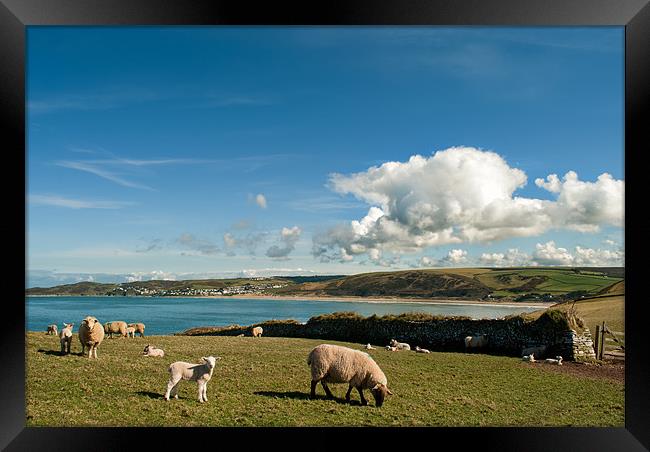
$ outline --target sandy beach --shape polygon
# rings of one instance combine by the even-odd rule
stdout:
[[[554,302],[527,302],[523,303],[503,302],[487,302],[479,300],[457,300],[425,298],[376,297],[343,296],[337,297],[297,295],[295,296],[281,296],[248,294],[234,295],[228,297],[237,298],[283,300],[309,300],[339,302],[357,302],[380,303],[399,303],[444,304],[467,305],[484,306],[507,307],[537,307],[541,309],[547,308],[555,304]],[[208,297],[201,298],[224,298],[222,297]]]

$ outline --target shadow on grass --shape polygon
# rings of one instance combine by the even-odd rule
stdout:
[[[276,398],[288,398],[302,400],[311,400],[309,393],[300,392],[296,391],[282,392],[272,391],[257,391],[253,394],[264,396]],[[346,402],[345,399],[335,397],[330,399],[324,395],[319,395],[317,394],[314,400],[331,400],[337,403],[342,404],[357,405],[361,405],[360,401],[351,400],[351,403]]]
[[[138,391],[137,394],[139,395],[146,396],[153,399],[163,399],[164,397],[164,395],[159,393],[155,393],[148,391]]]
[[[44,354],[54,356],[61,356],[70,355],[81,356],[81,353],[63,353],[58,350],[52,350],[38,349],[37,351]]]

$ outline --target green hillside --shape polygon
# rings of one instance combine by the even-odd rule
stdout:
[[[345,276],[283,277],[166,281],[142,281],[118,284],[104,284],[85,282],[48,288],[32,288],[26,290],[26,295],[66,295],[159,296],[222,296],[244,294],[296,296],[366,297],[396,297],[414,299],[444,298],[452,299],[520,301],[541,301],[556,302],[624,291],[623,270],[618,268],[550,268],[528,267],[524,268],[455,268],[376,272]]]

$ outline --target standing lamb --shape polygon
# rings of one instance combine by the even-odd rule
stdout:
[[[111,339],[114,334],[118,334],[122,337],[127,337],[127,326],[126,322],[122,321],[113,321],[104,323],[104,330],[105,334],[108,334]]]
[[[207,382],[211,379],[216,362],[220,357],[207,356],[201,358],[202,364],[194,364],[180,361],[172,363],[168,369],[170,377],[164,398],[167,402],[171,396],[178,398],[177,393],[179,384],[181,380],[186,380],[197,381],[198,385],[198,399],[201,403],[207,401]]]
[[[46,334],[49,335],[53,335],[58,336],[58,332],[57,325],[55,324],[50,324],[52,325],[48,325]]]
[[[487,345],[487,339],[486,335],[481,335],[477,336],[469,336],[465,337],[464,341],[466,350],[474,350],[482,348]]]
[[[74,323],[66,324],[64,322],[64,327],[61,331],[59,335],[61,348],[61,354],[65,354],[65,353],[69,354],[71,350],[72,336],[72,330]]]
[[[252,336],[255,337],[261,337],[263,332],[263,328],[259,326],[252,328]]]
[[[134,327],[128,326],[126,330],[127,334],[127,337],[131,337],[134,338],[135,336],[136,329]]]
[[[104,329],[98,319],[88,315],[85,319],[83,319],[79,328],[79,337],[82,347],[82,355],[83,355],[86,347],[88,347],[88,358],[94,357],[97,358],[97,349],[105,337]]]
[[[387,394],[393,395],[387,386],[387,378],[374,360],[367,353],[341,346],[328,344],[321,344],[313,349],[309,354],[307,364],[311,366],[311,389],[310,398],[315,398],[316,385],[320,381],[329,399],[334,397],[326,383],[348,383],[349,387],[346,396],[346,401],[350,403],[350,395],[353,388],[358,390],[362,405],[368,405],[363,393],[363,389],[369,389],[373,395],[377,407],[381,407]]]
[[[128,327],[132,327],[135,328],[135,332],[139,334],[141,336],[139,337],[144,337],[145,324],[143,323],[132,323],[128,324]]]
[[[394,339],[391,339],[390,344],[390,346],[395,347],[398,351],[401,350],[411,350],[411,348],[409,344],[407,343],[402,343],[398,342]]]
[[[164,357],[164,352],[163,350],[151,345],[147,345],[144,349],[143,351],[143,355],[147,356],[160,357]]]

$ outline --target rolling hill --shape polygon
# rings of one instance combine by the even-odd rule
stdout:
[[[279,277],[169,281],[157,280],[110,284],[83,282],[47,288],[31,288],[26,290],[26,295],[111,296],[220,296],[249,294],[287,296],[364,297],[397,297],[417,300],[437,298],[453,299],[520,301],[541,301],[558,302],[575,299],[624,293],[623,270],[615,268],[553,268],[528,267],[524,268],[466,268],[426,269],[367,273],[344,276]]]

